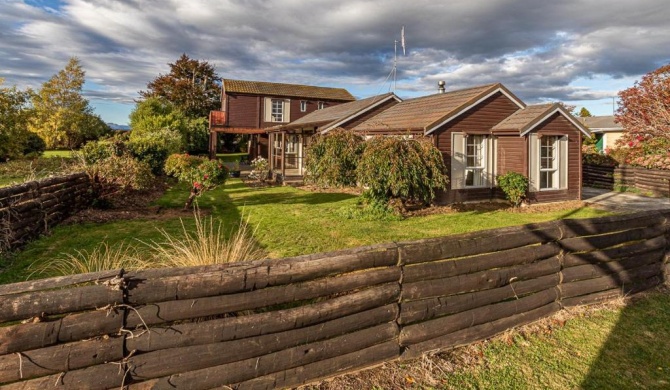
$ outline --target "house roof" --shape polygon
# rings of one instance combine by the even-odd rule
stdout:
[[[623,131],[623,127],[619,124],[615,122],[615,116],[594,116],[592,117],[588,117],[580,118],[583,124],[587,127],[593,132],[621,131]]]
[[[390,100],[403,101],[392,92],[385,94],[371,97],[351,102],[345,103],[315,111],[286,125],[278,127],[281,129],[292,129],[310,127],[319,127],[319,130],[324,133],[364,113],[373,108]]]
[[[575,118],[559,103],[549,103],[545,104],[531,105],[517,111],[502,121],[492,128],[492,133],[511,132],[517,132],[523,136],[538,126],[551,116],[557,113],[561,114],[586,135],[590,136],[588,129],[579,121]]]
[[[302,85],[240,80],[223,79],[222,81],[224,92],[229,93],[238,93],[260,95],[288,97],[296,97],[317,99],[347,101],[353,101],[357,99],[345,89],[341,88],[323,87]]]
[[[406,100],[390,108],[357,126],[352,130],[362,132],[376,130],[414,131],[420,130],[428,134],[444,124],[455,118],[494,94],[500,92],[506,95],[520,107],[526,106],[500,83],[496,83],[421,97]]]

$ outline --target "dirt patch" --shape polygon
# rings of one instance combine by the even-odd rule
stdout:
[[[563,202],[549,203],[527,205],[517,208],[511,207],[507,202],[490,202],[462,203],[445,206],[432,206],[416,210],[404,210],[402,214],[406,217],[421,216],[462,212],[485,212],[502,211],[514,213],[544,213],[576,209],[586,207],[587,203],[580,201],[567,201]]]
[[[72,215],[63,221],[62,224],[105,223],[120,220],[131,220],[135,219],[158,220],[192,216],[193,212],[190,210],[185,210],[174,208],[165,208],[157,206],[150,206],[150,204],[161,197],[168,187],[166,183],[161,182],[148,191],[127,191],[122,193],[110,194],[103,196],[97,203],[97,207],[82,210]],[[200,210],[203,215],[207,214],[207,210]]]

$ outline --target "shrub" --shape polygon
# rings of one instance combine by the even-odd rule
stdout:
[[[99,181],[103,186],[103,192],[114,192],[130,190],[146,190],[151,188],[155,182],[155,178],[148,164],[137,160],[131,156],[127,155],[117,156],[112,154],[112,156],[99,160],[94,163],[84,167],[91,177],[97,177]]]
[[[528,190],[529,183],[528,178],[517,172],[509,172],[505,174],[497,177],[498,185],[505,194],[507,199],[516,207],[519,207],[525,197]]]
[[[261,182],[265,181],[268,177],[270,170],[268,161],[264,158],[260,156],[251,161],[252,170],[249,175],[249,178],[259,180],[257,181]]]
[[[584,144],[582,147],[582,160],[584,164],[596,165],[601,166],[618,166],[619,164],[617,160],[613,158],[611,154],[607,154],[601,153],[597,150],[594,144]]]
[[[361,184],[367,187],[371,196],[379,201],[386,202],[392,198],[400,198],[403,202],[410,201],[418,201],[428,205],[436,196],[435,189],[445,189],[448,182],[445,166],[441,154],[428,139],[406,139],[395,137],[376,137],[368,141],[357,169],[357,176]]]
[[[104,139],[106,140],[91,141],[87,143],[77,152],[87,164],[93,164],[101,160],[114,156],[120,156],[124,154],[126,149],[126,145],[122,140],[112,139]]]
[[[191,156],[187,154],[175,154],[168,157],[165,164],[165,170],[167,174],[176,178],[181,182],[189,183],[190,187],[190,195],[184,207],[185,209],[191,206],[195,198],[205,192],[225,183],[228,176],[228,169],[220,162],[215,160],[211,160],[201,157]]]
[[[350,131],[342,129],[336,129],[323,136],[315,136],[306,156],[306,179],[320,185],[341,187],[346,186],[355,186],[357,182],[356,170],[358,166],[365,147],[363,138]]]
[[[30,158],[40,157],[46,149],[46,143],[41,137],[36,134],[32,132],[27,132],[25,143],[24,142],[22,154]]]
[[[181,150],[182,146],[182,137],[178,131],[167,129],[163,129],[156,132],[151,132],[134,136],[132,133],[128,145],[128,149],[132,155],[139,160],[148,163],[154,174],[158,175],[162,174],[165,162],[168,156]]]
[[[670,154],[666,153],[667,154],[661,154],[649,155],[633,158],[630,162],[631,165],[638,166],[650,169],[670,170]]]

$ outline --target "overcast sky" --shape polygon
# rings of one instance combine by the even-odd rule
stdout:
[[[612,113],[612,97],[646,73],[670,61],[670,5],[664,0],[485,0],[368,0],[216,0],[34,0],[18,1],[0,0],[0,75],[11,85],[37,87],[65,66],[70,56],[78,56],[86,72],[85,94],[104,121],[125,124],[139,92],[158,74],[170,71],[167,64],[176,60],[182,53],[214,64],[220,76],[226,78],[344,87],[359,98],[390,90],[383,83],[392,68],[394,41],[400,39],[401,25],[406,25],[406,56],[398,55],[397,94],[403,98],[435,93],[437,80],[446,80],[447,90],[500,81],[528,103],[556,100],[587,107],[594,114],[607,115]]]

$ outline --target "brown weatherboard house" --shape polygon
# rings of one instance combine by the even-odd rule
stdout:
[[[548,104],[528,106],[501,84],[492,84],[404,100],[351,129],[363,135],[391,135],[406,134],[410,136],[422,135],[431,138],[436,147],[441,151],[448,169],[450,181],[449,188],[437,198],[438,203],[490,200],[504,196],[496,186],[496,176],[510,171],[519,172],[530,179],[529,198],[532,202],[548,202],[581,199],[581,143],[583,135],[589,136],[588,130],[559,104]]]
[[[356,100],[346,89],[265,82],[222,79],[222,100],[221,111],[214,111],[210,113],[210,156],[214,156],[216,152],[217,138],[217,133],[251,134],[250,158],[254,158],[258,156],[268,157],[268,137],[265,129],[280,124],[288,123],[299,119],[317,110]]]

